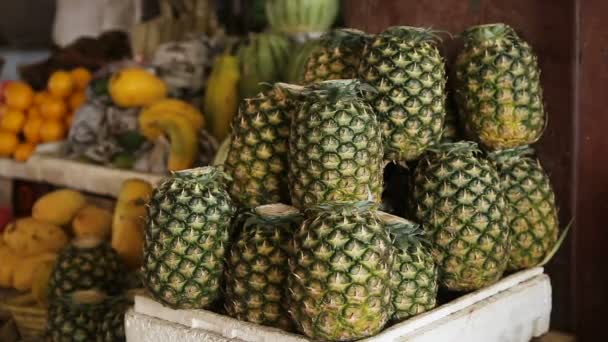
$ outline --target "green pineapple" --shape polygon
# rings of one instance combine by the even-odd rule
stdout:
[[[164,179],[154,191],[148,209],[147,226],[145,230],[143,275],[144,285],[155,299],[173,308],[184,309],[199,309],[207,307],[215,300],[219,298],[221,281],[224,268],[225,250],[229,240],[231,220],[236,211],[224,184],[224,174],[215,167],[204,167],[172,173],[170,177]]]
[[[356,80],[341,80],[320,82],[306,88],[292,86],[288,88],[304,97],[302,105],[293,120],[289,140],[289,157],[288,180],[292,204],[300,209],[326,202],[367,200],[380,201],[382,189],[382,146],[381,133],[373,111],[360,96],[362,85]]]
[[[554,193],[548,176],[537,159],[533,157],[533,149],[527,147],[498,151],[490,155],[490,159],[495,163],[501,177],[501,182],[506,194],[508,220],[511,231],[511,246],[508,269],[517,270],[529,268],[539,265],[554,248],[558,240],[559,227]]]
[[[412,203],[415,203],[415,216],[430,235],[434,246],[433,254],[441,275],[440,284],[450,290],[459,291],[475,290],[493,283],[500,279],[507,265],[509,249],[509,231],[506,202],[498,173],[489,161],[482,158],[476,144],[471,142],[441,144],[427,153],[416,168],[413,181],[414,185]]]
[[[244,99],[240,105],[239,112],[233,121],[233,126],[231,145],[225,165],[226,172],[232,177],[229,187],[229,191],[233,198],[242,206],[252,208],[264,204],[283,202],[287,202],[289,198],[287,182],[287,158],[289,127],[294,109],[294,104],[279,87],[274,87],[253,98]]]
[[[419,158],[427,148],[439,142],[446,114],[446,74],[445,63],[438,49],[436,35],[429,29],[402,26],[389,28],[375,37],[365,48],[359,70],[359,78],[374,87],[377,92],[370,92],[368,98],[378,117],[382,128],[385,147],[385,159],[396,161],[411,161]]]
[[[459,119],[457,109],[454,102],[453,103],[452,96],[448,96],[446,103],[446,114],[443,128],[443,132],[441,140],[443,142],[455,142],[460,140],[463,138],[463,134],[461,131]]]
[[[301,220],[299,212],[296,208],[281,204],[270,204],[255,208],[253,212],[248,214],[238,238],[231,248],[231,252],[228,258],[226,296],[226,310],[230,316],[255,323],[281,328],[288,331],[292,330],[292,322],[287,311],[285,287],[287,283],[286,279],[289,272],[288,259],[293,252],[291,245],[291,238],[298,224]]]
[[[391,274],[393,313],[392,320],[398,322],[432,309],[436,306],[438,287],[438,269],[425,239],[424,234],[419,225],[405,219],[386,213],[378,212],[379,218],[393,237],[395,249],[395,258]]]
[[[361,31],[352,29],[335,29],[322,36],[319,43],[320,45],[310,56],[307,61],[304,76],[305,83],[313,83],[323,81],[342,79],[353,79],[357,78],[357,69],[361,60],[361,54],[365,45],[369,39],[368,35]]]
[[[308,337],[315,340],[348,341],[374,335],[384,327],[391,315],[391,296],[390,275],[393,258],[390,238],[377,216],[374,203],[368,202],[341,202],[322,205],[308,212],[308,216],[294,236],[294,255],[290,260],[291,273],[288,278],[288,289],[290,304],[290,311],[300,330]]]
[[[122,342],[126,341],[125,324],[125,314],[132,304],[132,300],[122,297],[118,297],[109,301],[108,305],[108,309],[99,322],[99,327],[97,337],[97,342]]]
[[[49,280],[49,298],[62,297],[74,291],[96,289],[103,291],[110,295],[116,295],[124,291],[126,284],[126,276],[127,272],[119,257],[107,242],[91,237],[83,237],[75,240],[61,251],[55,264]]]
[[[529,144],[537,141],[543,133],[546,123],[540,80],[540,72],[536,56],[529,45],[519,37],[512,28],[504,24],[492,24],[472,27],[466,30],[462,35],[465,41],[465,47],[456,60],[456,95],[460,113],[463,117],[467,132],[474,134],[484,147],[493,150],[510,148]]]
[[[105,293],[94,290],[82,290],[73,292],[63,297],[56,298],[50,302],[48,314],[47,329],[50,342],[88,342],[97,341],[99,335],[100,323],[108,308],[106,301],[107,297]]]

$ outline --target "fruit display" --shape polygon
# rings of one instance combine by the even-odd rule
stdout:
[[[242,101],[237,115],[234,119],[230,146],[226,161],[224,165],[226,172],[232,179],[229,186],[229,192],[241,206],[254,207],[261,205],[288,201],[289,197],[287,181],[287,170],[288,142],[291,119],[295,111],[293,100],[289,97],[285,90],[276,86],[252,98],[247,98]]]
[[[382,128],[385,151],[385,159],[395,161],[407,161],[419,159],[429,146],[436,144],[441,138],[446,112],[446,75],[445,64],[437,47],[438,39],[434,33],[427,29],[408,27],[392,27],[377,35],[366,47],[359,69],[359,78],[374,87],[374,91],[369,92],[368,100],[374,109]]]
[[[225,174],[215,167],[205,167],[177,172],[162,181],[152,194],[148,209],[144,243],[144,258],[142,271],[144,284],[154,298],[174,308],[187,309],[199,309],[207,307],[220,297],[221,281],[224,268],[224,256],[229,239],[231,219],[236,210],[224,184]]]
[[[469,291],[478,289],[493,283],[500,279],[507,266],[510,244],[505,194],[502,188],[499,174],[490,162],[482,156],[481,152],[473,142],[459,142],[440,145],[428,152],[416,168],[413,181],[412,202],[416,204],[413,210],[416,218],[430,234],[433,242],[433,254],[441,272],[441,285],[448,289],[458,291]]]
[[[100,323],[107,311],[107,295],[100,291],[94,290],[87,290],[85,291],[78,291],[66,296],[52,302],[49,308],[48,321],[48,326],[47,328],[49,337],[51,342],[72,341],[96,341],[98,337],[100,328]]]
[[[516,147],[536,142],[543,133],[546,123],[539,69],[537,58],[529,44],[519,37],[514,29],[504,24],[492,24],[472,27],[463,32],[465,47],[456,60],[456,98],[468,132],[485,147],[491,150],[496,150]]]
[[[391,293],[391,271],[393,256],[389,235],[374,209],[374,204],[369,202],[333,202],[316,207],[294,234],[294,255],[290,263],[291,271],[288,278],[288,289],[291,313],[300,331],[309,337],[316,340],[349,341],[373,335],[381,330],[390,319]]]
[[[232,246],[227,258],[225,307],[228,314],[238,319],[281,328],[288,331],[293,330],[292,323],[289,317],[286,300],[287,295],[284,289],[287,284],[288,266],[288,260],[293,252],[290,240],[301,220],[301,215],[296,208],[281,204],[270,204],[257,207],[244,220],[242,229],[236,241]]]
[[[436,306],[438,287],[438,270],[433,258],[430,248],[430,241],[427,240],[423,231],[419,225],[400,217],[382,212],[378,212],[379,217],[384,226],[388,229],[392,237],[394,246],[394,258],[391,276],[393,314],[391,320],[398,322],[432,309]]]
[[[157,101],[165,98],[167,94],[167,86],[163,81],[145,69],[135,67],[133,68],[126,68],[113,74],[109,81],[108,90],[113,102],[122,107],[141,107],[150,105]]]
[[[208,87],[204,97],[204,112],[206,120],[208,123],[209,132],[219,141],[223,141],[230,132],[230,125],[237,110],[239,98],[239,82],[241,75],[238,57],[225,53],[216,58],[213,64],[212,70],[208,82]]]
[[[371,37],[362,31],[351,29],[336,29],[325,34],[320,38],[319,45],[309,57],[306,63],[304,78],[305,83],[311,83],[330,80],[345,79],[352,79],[357,78],[357,71],[362,59],[362,52]]]
[[[534,152],[530,147],[526,147],[499,151],[490,154],[490,159],[495,163],[506,195],[508,224],[511,231],[511,242],[508,269],[513,270],[527,269],[539,265],[557,244],[559,230],[555,197],[549,178],[538,160],[534,156]]]
[[[325,32],[332,26],[338,15],[340,8],[340,0],[312,0],[304,1],[282,0],[265,0],[265,7],[266,15],[270,28],[274,31],[290,34],[295,34]]]
[[[251,97],[255,95],[263,89],[259,83],[264,82],[274,83],[284,79],[284,74],[287,67],[291,45],[288,39],[284,36],[272,33],[262,33],[258,34],[251,34],[247,43],[242,45],[237,53],[240,63],[240,69],[239,92],[241,97]]]
[[[290,85],[290,91],[304,97],[301,108],[293,118],[289,140],[289,163],[288,174],[289,188],[292,204],[300,209],[327,202],[350,200],[366,200],[370,198],[375,201],[380,201],[382,189],[383,147],[380,127],[373,110],[362,97],[360,83],[355,80],[324,81],[301,89]]]
[[[85,90],[91,78],[90,71],[81,67],[66,71],[59,70],[52,73],[48,80],[47,87],[44,91],[36,92],[26,83],[22,81],[10,81],[4,90],[4,103],[0,112],[0,157],[12,157],[15,161],[26,162],[34,152],[38,144],[58,141],[64,139],[68,130],[72,123],[74,114],[86,100]]]
[[[84,195],[78,191],[67,189],[60,189],[49,193],[39,198],[34,204],[32,211],[32,217],[41,221],[48,222],[60,226],[65,225],[71,222],[79,211],[86,205],[86,199]]]

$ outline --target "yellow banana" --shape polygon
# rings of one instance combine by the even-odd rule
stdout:
[[[238,91],[238,84],[240,77],[238,57],[227,54],[220,56],[215,60],[207,85],[204,101],[204,111],[206,118],[208,130],[218,141],[223,141],[230,131],[231,122],[238,109],[239,94]]]
[[[171,147],[168,164],[168,170],[174,171],[191,168],[197,158],[198,148],[197,130],[187,118],[170,111],[149,111],[141,114],[139,119],[140,125],[140,129],[142,133],[157,130],[162,132],[169,138]]]
[[[162,99],[145,108],[140,114],[139,121],[140,119],[141,134],[150,139],[156,139],[162,134],[161,130],[155,128],[142,121],[142,118],[149,118],[154,117],[151,115],[143,115],[152,112],[172,112],[184,117],[189,120],[196,130],[197,131],[203,127],[205,123],[203,114],[197,109],[195,107],[184,101],[176,99]]]

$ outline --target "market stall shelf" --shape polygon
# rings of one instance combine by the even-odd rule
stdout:
[[[2,192],[0,200],[6,191],[10,194],[10,183],[15,179],[37,182],[44,182],[59,186],[65,186],[74,189],[89,192],[95,194],[116,197],[124,180],[134,178],[141,179],[157,185],[163,175],[135,172],[109,168],[60,158],[46,155],[33,155],[26,163],[20,163],[7,159],[0,159],[0,182],[2,182]]]
[[[548,332],[551,309],[551,286],[549,277],[543,273],[543,268],[535,268],[509,275],[495,284],[475,292],[468,294],[428,312],[391,327],[373,337],[362,340],[368,342],[409,341],[420,342],[443,341],[467,341],[471,342],[484,341],[524,342]],[[126,327],[127,341],[132,342],[148,341],[218,341],[269,342],[273,341],[296,342],[310,341],[303,336],[286,333],[280,330],[240,321],[205,310],[174,310],[167,308],[147,297],[136,297],[135,307],[126,314]]]

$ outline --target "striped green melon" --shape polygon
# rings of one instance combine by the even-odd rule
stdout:
[[[336,19],[340,10],[340,0],[266,0],[266,12],[267,20],[272,30],[285,33],[292,34],[312,32],[321,32],[326,31],[332,26]]]

